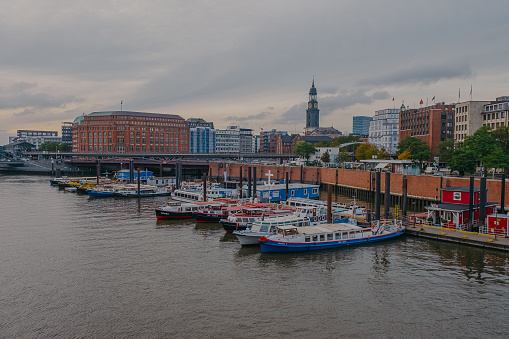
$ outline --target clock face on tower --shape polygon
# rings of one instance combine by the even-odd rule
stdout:
[[[308,108],[311,108],[312,106],[312,104],[310,103],[308,103]]]
[[[317,108],[318,104],[316,102],[314,105],[314,108]]]

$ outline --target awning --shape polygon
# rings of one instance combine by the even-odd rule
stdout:
[[[382,169],[386,167],[386,165],[387,167],[389,163],[380,163],[374,168],[377,169]]]

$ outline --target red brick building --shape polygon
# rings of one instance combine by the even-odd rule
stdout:
[[[432,152],[437,152],[437,146],[440,142],[454,137],[454,112],[455,104],[438,103],[434,105],[417,109],[408,109],[403,106],[400,112],[399,135],[399,143],[407,136],[416,137],[427,143]]]
[[[177,115],[121,111],[97,112],[77,117],[73,123],[72,130],[72,138],[73,152],[88,153],[96,153],[100,152],[109,153],[189,153],[189,128],[184,119]]]

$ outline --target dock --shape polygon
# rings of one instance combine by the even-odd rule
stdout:
[[[417,224],[415,226],[412,224],[408,224],[405,233],[414,236],[440,240],[444,241],[464,244],[474,246],[505,251],[509,251],[509,238],[497,236],[490,234],[486,234],[456,230]]]

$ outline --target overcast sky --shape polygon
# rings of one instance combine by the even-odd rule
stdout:
[[[344,132],[351,132],[353,115],[375,115],[373,111],[402,105],[419,106],[419,100],[457,102],[460,88],[462,101],[469,100],[472,85],[474,100],[491,100],[498,96],[509,95],[509,46],[507,42],[509,29],[509,0],[439,0],[419,1],[397,0],[373,1],[351,0],[266,0],[206,0],[175,1],[171,0],[119,1],[17,0],[0,2],[0,144],[7,144],[9,135],[24,129],[60,130],[62,121],[71,121],[79,115],[96,111],[120,110],[121,99],[124,110],[176,114],[185,118],[200,117],[213,122],[218,129],[234,123],[258,131],[275,128],[291,132],[303,130],[309,90],[314,76],[320,111],[320,126],[333,126]]]

